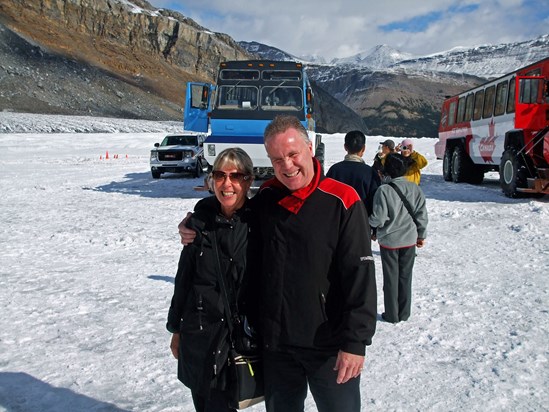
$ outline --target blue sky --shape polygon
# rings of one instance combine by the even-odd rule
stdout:
[[[423,0],[414,2],[409,0],[341,0],[337,2],[326,2],[322,0],[302,0],[298,2],[290,0],[267,1],[221,0],[149,0],[153,6],[178,11],[211,31],[226,33],[236,40],[256,41],[279,48],[298,57],[309,55],[322,56],[327,59],[348,57],[358,53],[365,52],[378,45],[385,44],[404,52],[423,55],[449,50],[455,47],[471,47],[486,44],[496,44],[528,40],[549,33],[549,0]]]

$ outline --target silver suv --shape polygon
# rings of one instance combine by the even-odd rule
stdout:
[[[208,164],[203,155],[203,145],[206,135],[199,133],[186,133],[180,134],[167,135],[160,144],[154,143],[155,149],[151,149],[150,159],[151,173],[153,178],[157,179],[161,177],[161,174],[166,172],[175,173],[190,173],[195,177],[201,176]]]

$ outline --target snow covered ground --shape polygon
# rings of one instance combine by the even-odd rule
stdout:
[[[171,356],[165,322],[180,250],[177,223],[204,193],[191,189],[200,179],[171,176],[153,181],[148,167],[149,149],[167,133],[178,130],[178,124],[0,113],[0,251],[0,411],[193,411],[189,391],[176,380],[176,362]],[[549,332],[549,195],[541,199],[508,199],[501,193],[496,174],[490,174],[482,186],[448,184],[441,179],[441,161],[434,159],[434,139],[413,139],[417,149],[430,160],[421,180],[428,203],[430,222],[426,248],[419,250],[415,268],[413,313],[410,321],[395,325],[380,322],[369,349],[361,384],[364,411],[541,411],[549,409]],[[343,134],[325,135],[327,167],[343,158]],[[383,311],[379,247],[374,243],[378,289],[378,313]],[[365,158],[370,163],[382,136],[369,136]],[[306,411],[316,411],[313,400],[308,397]],[[263,404],[249,409],[264,412]]]

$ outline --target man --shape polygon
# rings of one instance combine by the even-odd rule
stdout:
[[[357,412],[361,410],[360,387],[360,375],[363,366],[366,346],[370,344],[375,331],[377,300],[374,263],[371,251],[370,231],[366,209],[355,191],[348,186],[322,175],[321,165],[314,157],[313,148],[305,129],[295,116],[279,116],[267,126],[264,136],[265,147],[274,168],[275,178],[265,182],[251,202],[258,221],[248,243],[258,248],[247,264],[253,280],[250,286],[257,301],[258,325],[263,339],[266,407],[268,412],[284,412],[303,411],[308,385],[314,398],[319,412]],[[181,224],[180,231],[184,244],[191,238]]]
[[[401,144],[396,147],[396,151],[406,158],[408,164],[408,168],[404,176],[409,181],[418,185],[420,184],[421,174],[420,170],[426,166],[428,162],[424,156],[414,150],[413,143],[411,139],[404,139]]]
[[[373,197],[380,183],[379,175],[368,165],[366,165],[362,157],[364,154],[366,146],[366,137],[361,131],[356,130],[346,133],[344,141],[344,147],[347,153],[343,161],[337,163],[331,166],[326,175],[326,176],[347,184],[353,187],[357,192],[359,196],[365,204],[369,216],[372,212],[372,207]]]

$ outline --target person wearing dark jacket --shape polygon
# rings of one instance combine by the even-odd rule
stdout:
[[[347,153],[343,161],[337,163],[331,166],[326,175],[326,176],[347,184],[351,186],[355,189],[365,205],[369,216],[372,212],[372,207],[373,197],[380,183],[380,176],[368,165],[366,165],[362,157],[366,148],[366,137],[361,131],[356,130],[346,133],[344,141],[344,146]]]
[[[372,167],[381,179],[386,156],[391,153],[395,153],[395,141],[388,139],[380,143],[379,149],[374,158],[373,162]]]
[[[324,176],[319,162],[314,157],[314,152],[306,130],[295,116],[277,116],[267,127],[264,133],[265,147],[274,168],[275,177],[263,184],[253,200],[254,208],[259,215],[258,233],[252,233],[250,240],[259,234],[259,239],[252,242],[260,248],[257,276],[251,282],[256,281],[261,333],[264,345],[265,399],[267,412],[292,412],[303,411],[308,386],[320,411],[357,412],[361,410],[360,377],[364,362],[366,346],[371,344],[376,324],[377,303],[374,260],[372,256],[370,233],[366,208],[354,189],[345,184]]]
[[[224,276],[227,292],[239,303],[245,279],[250,212],[247,195],[253,179],[253,167],[251,159],[241,148],[230,148],[220,153],[214,162],[211,178],[215,195],[201,200],[196,204],[194,212],[186,224],[195,230],[197,235],[194,242],[184,247],[180,257],[173,295],[168,315],[167,328],[173,335],[170,346],[173,355],[178,361],[178,379],[191,390],[196,412],[217,411],[235,411],[229,407],[227,394],[228,374],[227,362],[229,349],[229,332],[219,287],[219,275]],[[223,274],[219,274],[212,241],[215,236]]]

